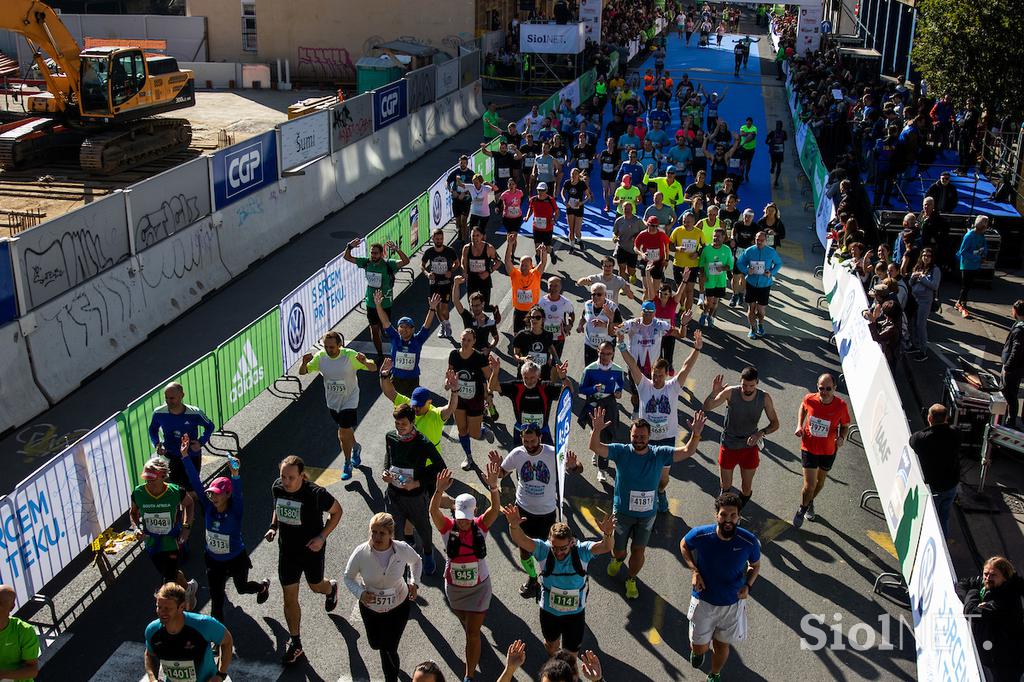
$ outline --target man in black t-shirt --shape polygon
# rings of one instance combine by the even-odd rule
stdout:
[[[459,243],[465,243],[468,239],[468,221],[471,205],[471,200],[468,190],[468,186],[472,185],[472,180],[475,173],[469,166],[469,158],[466,154],[459,157],[459,165],[447,176],[446,185],[451,197],[452,210],[456,221]]]
[[[520,169],[523,156],[515,146],[510,145],[502,138],[498,150],[489,150],[486,143],[481,144],[482,153],[493,158],[494,162],[494,181],[501,193],[508,189],[508,179],[515,179],[515,175]]]
[[[730,307],[742,307],[745,288],[745,273],[741,271],[737,263],[739,255],[746,249],[754,244],[759,227],[754,220],[754,212],[748,208],[743,211],[740,219],[732,222],[731,229],[731,235],[734,257],[733,280],[733,297],[730,302]]]
[[[553,445],[552,437],[549,426],[549,419],[552,405],[556,404],[563,389],[570,386],[567,376],[567,362],[556,366],[557,375],[560,381],[541,381],[541,368],[531,360],[526,360],[521,367],[522,379],[500,383],[497,378],[500,371],[500,362],[496,356],[492,354],[489,359],[491,373],[488,383],[488,390],[493,394],[499,394],[509,399],[512,403],[515,418],[514,441],[516,446],[522,444],[521,433],[527,424],[537,425],[541,430],[543,443]]]
[[[395,407],[393,413],[395,430],[386,433],[384,467],[380,478],[388,485],[385,497],[387,511],[394,517],[396,529],[403,530],[405,542],[414,546],[414,539],[409,531],[410,523],[420,537],[422,550],[423,570],[427,575],[433,575],[436,569],[433,556],[432,534],[428,510],[428,491],[432,494],[429,478],[436,477],[436,471],[428,466],[428,462],[437,455],[437,448],[421,433],[415,429],[416,412],[408,402]]]
[[[487,305],[483,296],[480,292],[475,292],[469,295],[469,311],[462,305],[458,290],[464,280],[463,275],[459,275],[454,278],[452,298],[453,303],[463,322],[465,328],[472,328],[476,335],[474,349],[487,353],[500,339],[497,326],[500,320],[497,316],[495,307]]]
[[[303,461],[299,456],[290,455],[282,460],[279,466],[279,477],[271,487],[275,506],[270,527],[264,537],[271,543],[280,532],[278,574],[282,586],[285,619],[291,637],[282,660],[286,665],[293,664],[304,656],[300,636],[301,612],[298,596],[300,578],[304,575],[309,586],[313,591],[326,596],[325,611],[333,611],[337,604],[338,586],[336,581],[324,579],[326,539],[341,521],[342,507],[330,492],[306,478]],[[323,518],[324,512],[330,515],[325,525]]]
[[[445,234],[443,228],[436,228],[432,235],[432,247],[424,251],[421,261],[421,269],[427,275],[430,286],[430,296],[437,295],[442,299],[437,308],[437,315],[440,322],[440,328],[437,334],[438,338],[451,338],[451,326],[449,318],[449,307],[451,300],[451,290],[454,272],[459,262],[459,256],[455,249],[445,244]]]
[[[787,133],[783,128],[783,122],[780,120],[776,120],[775,129],[769,132],[766,138],[766,142],[769,152],[770,164],[770,175],[774,175],[773,186],[778,187],[779,180],[784,160],[785,148],[788,137]]]
[[[539,306],[535,306],[526,314],[527,327],[516,334],[512,343],[513,356],[521,363],[531,360],[541,368],[542,379],[546,380],[550,378],[552,369],[558,360],[557,353],[554,346],[554,335],[544,329],[545,314]]]

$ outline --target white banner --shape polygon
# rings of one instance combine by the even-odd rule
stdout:
[[[444,226],[454,218],[453,214],[450,196],[446,181],[454,167],[439,177],[428,190],[429,202],[429,215],[431,231]]]
[[[281,317],[281,347],[283,366],[285,373],[336,324],[364,298],[366,284],[365,272],[339,255],[285,297],[280,303]],[[365,245],[361,244],[353,253],[357,255],[365,254]]]
[[[808,51],[814,52],[818,50],[820,43],[820,26],[823,14],[823,8],[821,4],[810,4],[800,6],[796,39],[796,54],[801,55]]]
[[[580,106],[580,96],[579,79],[573,81],[562,89],[560,92],[560,99],[569,99],[574,110]]]
[[[436,88],[435,97],[439,99],[444,96],[453,92],[460,87],[460,60],[457,58],[437,65],[436,78]]]
[[[601,43],[602,5],[602,0],[580,0],[579,9],[580,20],[584,24],[585,38],[593,41],[597,43]]]
[[[114,524],[130,506],[131,488],[116,417],[112,417],[44,465],[20,483],[10,495],[0,500],[0,546],[5,552],[0,566],[0,581],[15,588],[19,606],[23,606],[55,576],[81,554],[100,533]]]
[[[924,515],[920,546],[912,577],[908,585],[917,651],[917,669],[919,682],[936,682],[950,680],[965,682],[980,682],[984,679],[973,636],[968,619],[963,613],[963,606],[955,591],[956,577],[933,502],[929,499],[923,507]]]
[[[520,52],[525,53],[564,54],[577,54],[583,51],[585,44],[585,28],[582,23],[561,25],[557,24],[538,24],[522,23],[520,27]]]
[[[278,137],[281,151],[281,167],[283,171],[291,170],[328,155],[330,151],[330,137],[331,131],[330,112],[326,110],[314,113],[280,124]]]

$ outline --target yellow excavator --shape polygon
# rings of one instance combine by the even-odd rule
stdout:
[[[148,54],[136,47],[91,47],[82,51],[52,8],[37,0],[0,0],[0,27],[24,36],[33,51],[33,59],[45,82],[47,92],[25,96],[28,116],[0,126],[0,168],[18,168],[61,149],[78,148],[80,167],[91,173],[108,175],[189,147],[192,129],[187,119],[153,117],[157,114],[195,105],[195,86],[192,71],[179,69],[175,59],[166,55]],[[54,67],[47,62],[48,55]]]

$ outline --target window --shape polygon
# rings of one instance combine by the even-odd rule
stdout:
[[[145,69],[142,51],[136,50],[116,56],[113,60],[111,71],[111,89],[114,106],[123,104],[137,94],[145,84]]]
[[[255,3],[243,1],[241,5],[242,14],[241,19],[242,50],[248,52],[257,52],[257,41],[256,20]]]

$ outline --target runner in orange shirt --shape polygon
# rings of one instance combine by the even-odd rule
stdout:
[[[504,264],[511,281],[513,312],[513,333],[515,334],[526,328],[526,316],[534,306],[539,304],[541,296],[541,281],[547,262],[547,247],[543,244],[538,247],[540,261],[537,266],[533,266],[533,259],[527,255],[521,258],[518,267],[514,262],[514,254],[516,247],[518,234],[512,233],[508,235],[504,258]]]
[[[838,449],[846,440],[851,420],[847,404],[835,394],[835,380],[831,374],[825,373],[817,378],[817,393],[808,393],[804,398],[798,411],[795,435],[800,437],[803,469],[803,485],[801,493],[801,503],[793,519],[793,526],[799,528],[805,519],[814,521],[815,517],[813,502],[822,489],[835,460]]]

